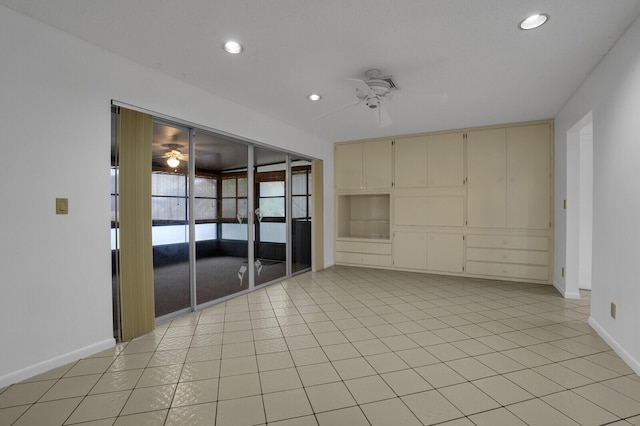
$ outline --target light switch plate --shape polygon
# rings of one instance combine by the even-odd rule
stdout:
[[[56,214],[64,214],[64,215],[68,214],[68,198],[56,198]]]

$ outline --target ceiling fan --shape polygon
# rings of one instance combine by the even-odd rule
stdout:
[[[376,69],[370,69],[365,73],[366,80],[351,78],[344,79],[355,88],[356,101],[322,114],[313,118],[314,120],[345,109],[364,103],[373,113],[380,128],[390,125],[392,121],[383,105],[383,100],[388,100],[392,98],[392,90],[398,89],[391,76],[380,76],[380,71]]]
[[[162,155],[162,158],[165,158],[168,166],[174,168],[178,167],[181,161],[188,161],[189,157],[188,154],[184,154],[179,150],[180,146],[176,144],[167,144],[166,146],[169,150]]]

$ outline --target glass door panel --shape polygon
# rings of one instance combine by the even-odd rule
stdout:
[[[189,194],[188,181],[189,159],[189,130],[185,128],[154,122],[153,130],[151,192],[152,218],[152,235],[154,278],[155,312],[157,318],[191,307],[191,300],[189,262],[189,221],[188,200]]]
[[[194,200],[196,263],[196,304],[200,305],[238,292],[249,289],[248,254],[247,201],[247,175],[248,153],[246,145],[214,135],[197,132],[195,138],[195,171]]]
[[[292,205],[290,222],[291,222],[291,240],[292,273],[303,271],[311,268],[311,222],[312,218],[311,191],[312,186],[311,175],[311,161],[292,159],[291,164],[291,191],[292,195],[291,200]]]
[[[282,278],[287,275],[287,234],[286,211],[286,184],[287,154],[260,147],[255,147],[254,152],[255,161],[254,172],[255,191],[254,234],[254,273],[256,286]]]

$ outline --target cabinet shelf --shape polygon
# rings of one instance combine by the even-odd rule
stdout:
[[[338,230],[337,238],[355,238],[364,239],[387,240],[390,238],[390,194],[353,194],[351,195],[339,195],[337,202]]]

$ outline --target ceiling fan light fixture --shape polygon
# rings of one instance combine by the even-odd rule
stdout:
[[[322,99],[322,96],[316,93],[311,93],[313,94],[309,94],[307,97],[308,100],[314,102],[318,101]]]
[[[172,168],[175,168],[179,166],[180,162],[177,158],[173,157],[171,157],[167,159],[167,165]]]
[[[228,53],[233,54],[239,54],[243,51],[243,47],[239,42],[231,40],[228,40],[230,41],[226,41],[223,45],[223,49]]]
[[[534,14],[521,21],[519,24],[519,28],[523,30],[531,30],[539,27],[546,23],[549,19],[549,15],[545,14]]]

